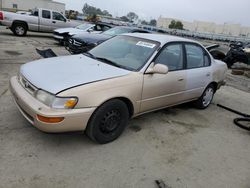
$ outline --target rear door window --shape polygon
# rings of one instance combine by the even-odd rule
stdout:
[[[187,59],[187,69],[196,68],[198,68],[208,66],[210,65],[210,59],[208,55],[200,46],[193,44],[185,44]]]
[[[42,10],[42,17],[46,19],[51,19],[51,12],[47,10]]]

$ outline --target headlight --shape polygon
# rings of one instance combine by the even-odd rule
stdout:
[[[70,109],[74,108],[78,101],[77,97],[56,97],[56,96],[42,90],[38,90],[36,94],[36,99],[48,106],[52,108],[63,109]]]

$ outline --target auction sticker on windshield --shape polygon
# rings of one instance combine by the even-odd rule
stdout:
[[[140,41],[135,45],[149,48],[154,48],[156,45],[152,43],[145,42],[141,41]]]

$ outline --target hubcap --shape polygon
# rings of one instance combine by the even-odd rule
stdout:
[[[109,134],[113,132],[118,128],[120,124],[121,116],[119,112],[120,111],[114,110],[110,110],[112,111],[107,112],[103,118],[102,122],[101,123],[100,128],[101,132],[106,133],[104,134]]]
[[[205,107],[209,105],[211,103],[213,96],[213,95],[214,92],[212,88],[208,88],[205,92],[203,98],[203,104]]]
[[[23,35],[24,33],[25,32],[23,27],[19,26],[18,27],[17,26],[15,30],[18,35]]]

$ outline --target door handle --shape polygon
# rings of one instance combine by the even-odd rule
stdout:
[[[53,21],[51,22],[55,24],[56,22],[57,21]]]
[[[184,79],[185,78],[182,78],[178,79],[178,81],[183,81]]]
[[[212,74],[209,73],[207,73],[206,76],[208,77]]]

